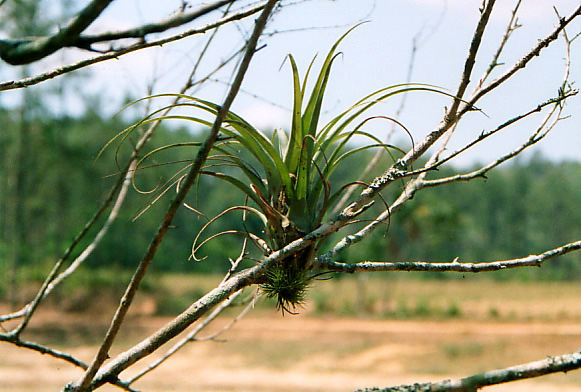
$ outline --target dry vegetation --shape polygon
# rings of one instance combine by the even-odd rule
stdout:
[[[350,391],[361,387],[382,386],[456,377],[538,359],[544,356],[577,350],[581,345],[581,286],[572,282],[498,282],[471,277],[451,280],[414,280],[405,275],[390,279],[350,277],[317,282],[301,315],[283,317],[262,300],[253,312],[220,337],[227,341],[209,341],[192,343],[157,371],[139,381],[135,387],[143,391]],[[0,392],[58,391],[69,380],[82,375],[78,370],[56,360],[2,344],[0,348]],[[61,313],[45,311],[29,331],[34,340],[56,343],[87,362],[106,328],[110,314],[102,303],[101,321],[82,313]],[[217,277],[169,276],[160,280],[165,288],[166,298],[156,298],[146,295],[140,298],[139,311],[128,320],[124,334],[113,354],[135,343],[167,321],[167,317],[153,315],[171,297],[178,296],[177,303],[194,300],[197,293],[214,284]],[[521,383],[501,385],[486,391],[577,391],[581,386],[581,374],[574,372]],[[235,313],[231,310],[219,323],[223,326]],[[363,299],[365,309],[356,309],[353,303]]]

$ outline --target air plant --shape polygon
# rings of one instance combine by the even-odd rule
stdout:
[[[242,233],[251,239],[266,253],[278,250],[317,228],[346,187],[358,184],[347,184],[332,192],[330,178],[335,169],[347,158],[373,148],[383,148],[395,162],[392,151],[403,153],[399,148],[382,142],[375,136],[361,129],[368,121],[379,118],[395,121],[387,117],[371,117],[361,120],[362,115],[379,102],[401,93],[420,90],[448,94],[433,86],[417,84],[403,84],[386,87],[371,93],[319,128],[323,99],[333,63],[339,54],[336,50],[341,41],[351,32],[353,27],[338,39],[326,56],[308,96],[307,85],[314,61],[310,65],[302,82],[293,55],[288,55],[293,77],[293,105],[292,120],[289,131],[277,130],[270,137],[233,112],[226,114],[221,131],[222,136],[213,148],[213,162],[219,162],[208,166],[200,173],[218,178],[231,184],[245,195],[251,204],[228,209],[218,216],[234,210],[243,210],[259,217],[264,225],[263,233]],[[311,281],[317,276],[309,270],[317,251],[320,241],[266,268],[260,286],[265,296],[276,299],[277,307],[292,314],[291,309],[301,305]],[[138,123],[117,135],[124,140],[135,127],[151,122],[168,119],[182,119],[211,127],[211,122],[196,116],[182,115],[159,115],[169,108],[196,109],[214,116],[218,113],[219,105],[196,97],[173,94],[163,94],[142,99],[172,96],[181,99],[178,103],[159,109]],[[371,139],[371,144],[355,147],[348,144],[355,135]],[[216,218],[204,226],[194,241],[192,256],[196,260],[196,252],[207,240],[198,243],[201,234]],[[138,166],[146,159],[160,151],[185,145],[181,144],[161,147],[143,157]],[[234,174],[217,171],[222,166],[235,166],[241,173]],[[249,153],[256,162],[251,163],[242,157],[241,151]],[[234,232],[228,231],[211,237]]]

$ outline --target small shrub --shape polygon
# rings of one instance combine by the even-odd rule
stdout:
[[[170,316],[178,314],[182,312],[194,302],[207,293],[203,290],[198,288],[199,289],[192,289],[184,293],[178,295],[166,292],[156,295],[156,306],[155,315],[162,316]]]
[[[332,306],[329,302],[329,298],[328,294],[320,291],[312,292],[311,298],[313,305],[314,309],[313,309],[315,313],[319,314],[323,314],[332,311]]]
[[[398,303],[397,308],[395,312],[395,316],[396,318],[405,319],[409,318],[411,316],[411,312],[406,302],[402,300],[401,299]]]
[[[452,318],[456,318],[461,316],[462,314],[461,310],[457,303],[455,302],[451,302],[448,307],[447,311],[446,312],[446,316]]]
[[[425,298],[419,298],[417,301],[415,311],[415,316],[424,317],[429,316],[432,314],[432,310],[428,299],[424,297]]]

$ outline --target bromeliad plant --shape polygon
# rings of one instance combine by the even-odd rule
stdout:
[[[392,151],[404,152],[394,146],[383,143],[375,136],[361,129],[369,120],[377,118],[390,119],[386,117],[371,117],[361,120],[362,115],[377,103],[397,94],[415,90],[431,91],[446,94],[433,86],[414,84],[396,85],[381,89],[365,97],[323,126],[319,128],[323,99],[333,63],[339,54],[336,50],[341,41],[348,35],[352,28],[334,44],[325,58],[309,95],[307,95],[307,83],[314,61],[310,65],[304,79],[300,80],[297,64],[292,56],[288,56],[292,70],[294,95],[292,121],[289,131],[277,130],[270,137],[234,113],[228,112],[221,130],[222,136],[213,148],[214,154],[209,158],[215,163],[207,166],[202,173],[224,180],[233,185],[250,199],[254,205],[239,206],[223,212],[220,216],[234,209],[242,209],[260,217],[264,225],[264,233],[244,233],[262,248],[266,253],[280,249],[317,228],[345,188],[353,184],[347,184],[332,192],[330,178],[335,169],[347,158],[371,148],[383,148],[393,158]],[[310,270],[310,265],[316,254],[319,243],[315,243],[303,250],[269,267],[264,275],[261,286],[263,292],[267,297],[276,298],[278,307],[289,312],[302,303],[308,286],[315,275]],[[171,108],[197,109],[215,116],[220,108],[217,104],[191,96],[164,94],[180,98],[180,102],[158,110],[139,123],[117,135],[125,139],[134,128],[145,123],[168,119],[183,119],[210,127],[212,123],[199,117],[184,115],[158,115]],[[357,135],[370,139],[372,144],[353,148],[348,143]],[[222,166],[236,166],[244,176],[216,171]],[[161,147],[147,154],[139,163],[162,150],[184,146],[180,144]],[[193,246],[193,257],[204,241],[198,245],[198,237],[213,220],[202,229]],[[243,158],[237,151],[244,151],[254,157],[254,164]]]

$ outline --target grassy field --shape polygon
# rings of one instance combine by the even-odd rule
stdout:
[[[364,387],[387,386],[424,381],[437,381],[536,360],[581,349],[581,284],[559,282],[497,282],[469,277],[455,280],[413,280],[402,274],[402,279],[380,279],[373,277],[349,277],[316,282],[300,315],[282,317],[270,304],[260,301],[252,312],[217,340],[191,343],[165,364],[135,385],[141,391],[349,391]],[[146,293],[138,298],[137,309],[128,320],[113,355],[126,349],[166,323],[171,313],[177,311],[216,283],[219,277],[166,276],[152,283],[164,289]],[[53,343],[89,362],[94,354],[95,346],[106,329],[113,307],[100,303],[100,318],[78,312],[62,315],[54,309],[44,310],[25,336],[36,341]],[[75,369],[55,359],[0,344],[0,391],[54,391],[81,374]],[[581,391],[581,372],[572,372],[520,383],[506,384],[485,391]],[[234,317],[240,308],[228,311],[207,333],[218,330]]]
[[[385,278],[363,274],[355,276],[345,276],[314,282],[304,307],[300,312],[311,316],[358,317],[377,319],[417,320],[426,319],[434,320],[463,319],[486,321],[581,321],[581,285],[577,282],[542,282],[496,281],[477,276],[468,276],[464,278],[447,280],[424,280],[412,279],[408,273],[395,278]],[[163,314],[178,312],[220,281],[220,277],[172,275],[163,277],[158,283],[166,294],[159,302],[157,312]],[[260,300],[257,311],[271,312],[273,305]]]

